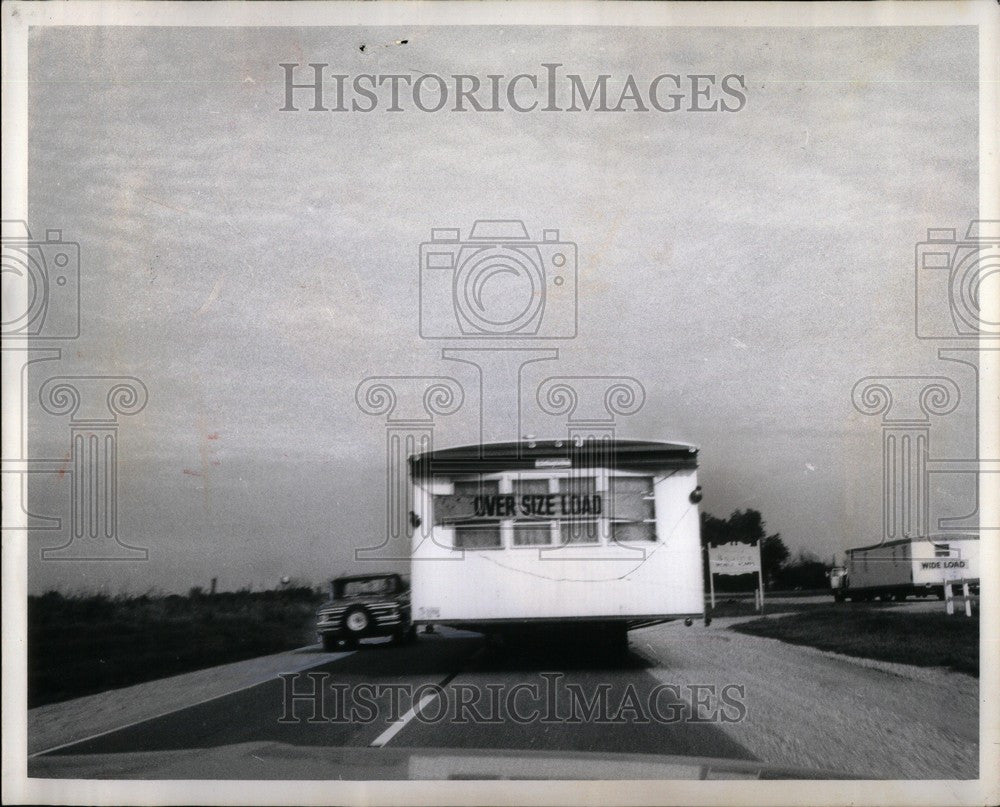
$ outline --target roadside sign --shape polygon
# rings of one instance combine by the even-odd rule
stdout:
[[[717,546],[709,544],[709,556],[710,570],[713,574],[726,575],[737,575],[760,572],[760,563],[759,552],[756,545],[734,542]]]
[[[719,545],[707,544],[708,555],[711,608],[715,608],[714,579],[715,574],[732,576],[753,573],[758,574],[758,586],[755,592],[755,606],[758,611],[763,611],[763,591],[760,543],[752,544],[737,542],[730,542]]]

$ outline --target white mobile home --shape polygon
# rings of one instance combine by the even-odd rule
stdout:
[[[846,575],[841,584],[838,599],[872,599],[876,597],[902,599],[911,594],[919,596],[934,595],[944,597],[944,586],[947,581],[967,580],[978,585],[979,573],[979,536],[972,534],[943,534],[900,539],[847,550]]]
[[[626,629],[660,621],[705,616],[696,447],[682,444],[632,441],[585,442],[557,441],[526,441],[459,447],[423,453],[410,459],[413,494],[412,571],[413,617],[416,622],[465,626],[481,630],[515,630],[529,623],[584,621],[604,624],[624,637]]]

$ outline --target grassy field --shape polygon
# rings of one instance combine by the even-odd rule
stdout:
[[[788,597],[768,593],[765,600],[764,615],[772,615],[812,610],[826,609],[832,606],[833,601],[831,596],[821,596],[803,595],[812,597],[809,602],[798,600],[793,601]],[[715,609],[711,609],[710,605],[706,600],[706,608],[714,618],[741,616],[749,616],[757,613],[752,596],[740,595],[717,595]]]
[[[950,616],[942,612],[908,612],[890,608],[879,608],[832,606],[809,610],[786,616],[766,617],[730,626],[735,631],[778,639],[793,644],[806,645],[851,656],[923,666],[945,667],[979,677],[979,617]]]
[[[54,592],[28,598],[28,708],[180,673],[290,649],[314,642],[314,614],[322,596],[308,588],[278,591],[152,596],[110,598],[102,595],[66,596]]]

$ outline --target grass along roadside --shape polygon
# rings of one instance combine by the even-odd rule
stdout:
[[[748,634],[778,639],[791,644],[803,645],[856,657],[928,667],[942,667],[979,677],[979,617],[950,616],[945,613],[917,613],[886,609],[828,607],[787,615],[761,618],[733,625],[728,629]]]
[[[759,613],[756,608],[753,599],[747,598],[738,599],[728,596],[726,597],[717,597],[715,609],[707,601],[705,607],[707,612],[714,618],[752,616]],[[826,609],[830,607],[832,598],[818,598],[813,602],[792,602],[776,599],[765,599],[763,615],[775,615],[787,613],[795,613],[805,611]]]
[[[245,591],[215,594],[115,597],[97,595],[65,596],[55,592],[28,598],[28,704],[30,708],[191,671],[291,649],[315,642],[314,615],[322,596],[308,588],[254,592]]]

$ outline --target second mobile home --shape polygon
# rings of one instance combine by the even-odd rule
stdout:
[[[979,536],[974,534],[941,535],[909,537],[847,550],[847,563],[844,575],[839,578],[839,590],[835,589],[836,598],[865,599],[894,597],[901,600],[912,594],[919,596],[935,595],[943,598],[945,582],[966,580],[978,585],[979,573]]]

